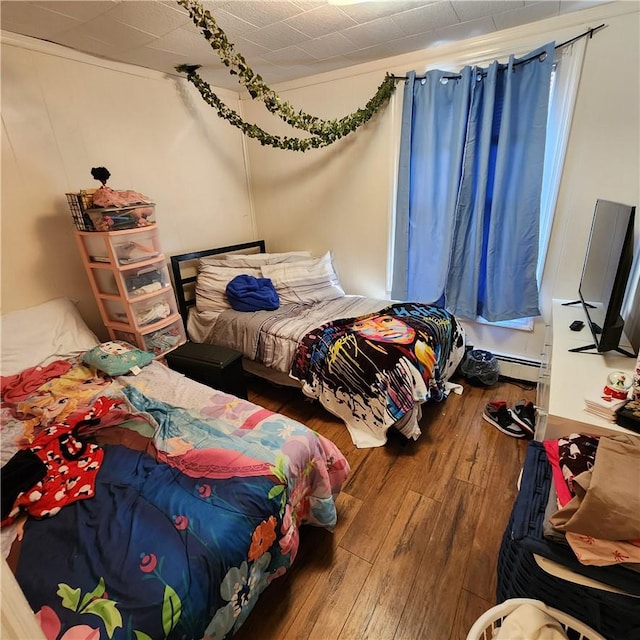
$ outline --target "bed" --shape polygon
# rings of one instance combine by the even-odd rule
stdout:
[[[187,379],[155,360],[145,365],[135,350],[125,352],[125,367],[139,374],[109,375],[88,357],[100,348],[71,301],[62,298],[2,317],[2,551],[48,640],[76,638],[134,639],[231,637],[247,617],[265,586],[286,572],[297,555],[300,525],[309,524],[332,529],[336,523],[335,499],[350,469],[345,458],[332,442],[294,420]]]
[[[364,448],[385,445],[389,428],[395,428],[408,439],[417,439],[421,432],[419,424],[422,403],[443,400],[454,386],[449,381],[465,353],[465,333],[460,321],[444,309],[413,302],[398,302],[345,294],[334,268],[331,253],[315,257],[304,251],[266,253],[264,240],[171,256],[171,267],[181,313],[191,341],[219,345],[242,351],[245,370],[278,383],[300,386],[305,395],[318,400],[326,409],[343,420],[355,445]],[[254,309],[239,308],[227,294],[227,287],[238,278],[268,283],[278,295],[278,307],[256,304]]]

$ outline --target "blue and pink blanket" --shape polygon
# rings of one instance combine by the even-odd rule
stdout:
[[[76,411],[85,412],[100,395],[116,401],[113,415],[88,429],[91,438],[105,450],[96,479],[94,496],[65,505],[53,518],[27,519],[15,574],[48,639],[79,638],[133,639],[230,637],[248,616],[262,590],[290,567],[297,553],[300,525],[308,523],[333,529],[336,522],[335,499],[350,468],[336,445],[299,423],[252,404],[192,382],[154,362],[138,376],[99,381],[80,364],[34,391],[38,399],[48,394],[56,402],[65,393]],[[2,402],[2,446],[23,445],[44,426],[36,423],[40,416],[23,413],[29,402],[23,399],[21,414],[11,402]]]

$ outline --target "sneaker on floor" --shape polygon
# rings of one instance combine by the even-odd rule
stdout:
[[[529,435],[533,436],[535,432],[536,418],[536,412],[535,407],[532,402],[521,400],[513,406],[510,410],[513,420],[526,431]]]
[[[519,424],[515,422],[508,408],[505,401],[498,401],[494,402],[489,402],[485,407],[482,416],[485,420],[494,426],[503,433],[515,438],[525,438],[529,434]]]

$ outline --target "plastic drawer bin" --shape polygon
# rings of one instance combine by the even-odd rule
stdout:
[[[93,208],[86,211],[95,231],[112,231],[135,228],[152,224],[155,220],[155,204],[139,204],[126,207],[115,207]]]
[[[166,288],[161,294],[135,301],[129,305],[132,316],[132,320],[136,327],[140,328],[157,323],[177,313],[177,307],[172,289]],[[110,321],[129,324],[129,319],[127,315],[125,303],[119,300],[105,300],[104,305]]]
[[[170,281],[167,266],[163,262],[157,264],[135,269],[124,271],[122,275],[128,299],[130,299],[158,291],[170,286]]]
[[[136,233],[135,236],[131,235],[127,235],[123,236],[121,241],[113,240],[113,248],[117,258],[119,265],[127,265],[149,260],[158,256],[162,253],[160,247],[158,234],[154,231]]]
[[[185,342],[186,338],[181,318],[179,318],[167,326],[144,335],[143,339],[145,346],[145,350],[158,355],[166,352],[177,347]]]

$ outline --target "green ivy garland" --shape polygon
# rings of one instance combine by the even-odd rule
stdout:
[[[234,47],[208,10],[204,10],[198,0],[177,0],[189,13],[195,25],[201,29],[204,36],[232,75],[237,75],[240,83],[245,87],[253,99],[261,99],[268,110],[290,125],[311,134],[310,138],[300,138],[276,136],[268,133],[256,125],[245,122],[235,111],[224,104],[197,72],[199,65],[181,65],[176,67],[176,71],[187,74],[187,78],[198,90],[205,101],[211,106],[217,109],[218,115],[240,129],[248,136],[256,139],[262,144],[284,149],[300,151],[327,146],[354,131],[367,122],[388,102],[396,87],[396,81],[388,73],[375,94],[364,107],[338,120],[324,120],[301,111],[297,111],[287,102],[282,100],[249,66],[242,55],[235,53]]]

